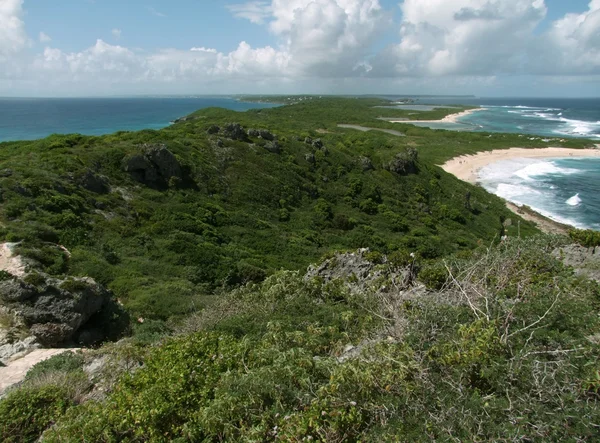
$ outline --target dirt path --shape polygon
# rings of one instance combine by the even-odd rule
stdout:
[[[0,269],[10,273],[11,274],[20,277],[26,274],[26,266],[21,257],[17,256],[13,256],[12,250],[17,244],[4,243],[0,245]]]
[[[338,127],[346,129],[353,129],[358,130],[363,132],[374,131],[378,131],[386,133],[392,135],[400,137],[404,137],[406,135],[405,134],[398,131],[386,129],[374,128],[366,127],[358,125],[342,124],[338,124]]]
[[[40,362],[48,359],[56,355],[62,354],[66,352],[74,352],[79,350],[77,349],[38,349],[40,350],[35,350],[28,354],[12,361],[5,367],[0,367],[0,395],[2,395],[6,389],[22,381],[29,370],[35,365]]]

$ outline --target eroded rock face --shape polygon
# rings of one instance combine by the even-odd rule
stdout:
[[[18,342],[29,336],[33,336],[36,342],[48,348],[68,343],[74,343],[90,345],[107,339],[111,340],[119,338],[128,328],[128,317],[108,290],[90,278],[74,278],[58,279],[36,271],[16,275],[11,272],[10,261],[4,260],[0,285],[0,345],[2,355],[7,355],[11,352],[20,352]],[[18,258],[11,255],[7,258],[14,260]],[[35,269],[33,262],[29,268]]]
[[[366,290],[385,291],[388,285],[387,280],[393,280],[396,288],[407,288],[413,281],[413,276],[410,268],[392,270],[386,263],[386,257],[380,257],[380,263],[375,263],[369,255],[370,249],[359,249],[358,251],[349,253],[338,253],[332,258],[325,261],[319,265],[314,265],[308,268],[305,278],[309,280],[315,278],[319,278],[325,283],[337,280],[344,281],[351,290],[362,291]]]
[[[109,182],[107,178],[103,176],[96,174],[93,171],[89,170],[80,178],[79,183],[82,187],[92,192],[99,194],[107,194],[110,190]]]
[[[134,179],[151,187],[166,187],[173,179],[180,181],[184,179],[184,174],[181,165],[173,153],[167,149],[165,145],[144,145],[142,148],[142,153],[131,157],[127,160],[124,168],[126,172],[129,172]]]
[[[363,156],[359,157],[359,164],[362,169],[364,172],[372,170],[374,170],[374,167],[372,161],[367,157]]]
[[[281,148],[278,141],[274,140],[276,141],[269,141],[265,144],[264,148],[268,151],[273,153],[278,154],[281,152]]]
[[[230,139],[235,140],[243,141],[247,139],[247,133],[239,123],[228,123],[222,130],[223,136]]]
[[[576,244],[572,244],[560,248],[552,252],[554,256],[562,260],[565,265],[573,267],[575,271],[578,275],[582,275],[594,280],[600,282],[600,247],[595,247],[589,248]]]

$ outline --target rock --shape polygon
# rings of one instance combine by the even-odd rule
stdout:
[[[264,146],[264,148],[268,151],[273,153],[278,154],[281,152],[281,148],[277,140],[274,141],[268,141]]]
[[[320,149],[324,146],[322,141],[319,137],[319,139],[315,139],[312,143],[312,146],[316,149]]]
[[[410,267],[392,270],[387,264],[386,256],[381,257],[378,264],[368,258],[369,249],[362,249],[351,253],[340,253],[318,265],[309,267],[305,276],[306,281],[318,278],[324,283],[339,280],[344,281],[346,285],[351,291],[362,292],[366,290],[385,291],[389,289],[382,282],[394,280],[395,289],[407,289],[415,278]]]
[[[576,244],[572,244],[556,249],[553,253],[553,255],[562,261],[567,266],[573,267],[576,274],[585,276],[596,281],[600,282],[600,247],[595,247],[589,248]]]
[[[79,181],[80,186],[92,192],[99,194],[106,194],[110,192],[110,188],[108,179],[104,176],[98,175],[88,169],[84,175]]]
[[[59,323],[46,323],[42,324],[36,324],[31,327],[30,331],[43,346],[52,347],[68,340],[73,335],[74,329],[68,325]]]
[[[388,168],[390,171],[400,175],[414,174],[418,172],[418,168],[417,164],[418,158],[418,151],[412,148],[410,148],[405,152],[397,154],[393,160],[389,163]]]
[[[270,132],[266,130],[261,130],[263,129],[259,130],[258,131],[259,137],[265,140],[269,141],[273,141],[275,140],[275,136]]]
[[[364,172],[372,170],[374,170],[374,167],[372,161],[367,157],[363,156],[359,157],[359,164],[362,169]]]
[[[305,160],[311,164],[316,164],[316,158],[314,154],[310,153],[305,155]]]
[[[312,145],[313,141],[311,137],[306,137],[304,141],[307,144]]]
[[[12,318],[11,322],[26,330],[45,346],[52,347],[68,342],[80,340],[87,345],[107,339],[117,339],[128,327],[127,315],[117,303],[110,292],[90,278],[77,278],[57,279],[42,273],[34,273],[35,279],[26,275],[21,278],[14,278],[0,282],[0,311]],[[34,286],[24,281],[36,281]]]
[[[248,129],[247,133],[249,137],[259,137],[260,134],[258,130],[256,129]]]
[[[0,300],[10,303],[17,302],[23,302],[30,299],[37,294],[37,290],[34,286],[26,284],[23,280],[15,278],[13,279],[7,280],[0,282]]]
[[[207,134],[211,135],[219,133],[221,129],[220,128],[220,127],[215,125],[211,125],[207,130]]]
[[[165,145],[162,144],[158,145],[143,145],[141,154],[134,155],[127,160],[124,169],[137,181],[152,187],[164,188],[168,186],[172,178],[183,180],[184,176],[183,170],[179,162],[173,153],[167,149]]]
[[[0,171],[0,178],[4,178],[9,177],[13,175],[13,170],[8,168],[1,170]]]
[[[1,344],[2,343],[0,340],[0,362],[6,365],[14,357],[19,354],[26,353],[36,349],[38,349],[42,346],[34,336],[30,336],[23,339],[14,342]]]
[[[229,123],[223,128],[222,132],[224,137],[234,140],[244,141],[247,139],[247,135],[242,126],[238,123]]]

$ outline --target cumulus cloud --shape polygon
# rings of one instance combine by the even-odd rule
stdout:
[[[39,41],[42,43],[47,43],[51,41],[52,40],[50,36],[49,36],[45,33],[44,32],[40,32],[39,37]]]
[[[524,58],[528,42],[533,38],[534,30],[545,17],[547,10],[543,0],[505,0],[501,1],[475,0],[405,0],[402,5],[403,19],[400,28],[400,42],[389,48],[379,59],[377,65],[380,69],[380,75],[493,75],[507,73],[518,73],[523,70]]]
[[[227,52],[199,45],[188,49],[164,49],[147,52],[97,40],[92,46],[80,52],[66,52],[49,45],[51,39],[42,32],[38,39],[47,45],[43,53],[33,54],[23,22],[23,0],[0,0],[0,78],[59,89],[68,90],[78,85],[82,88],[103,85],[103,90],[153,89],[157,84],[191,88],[197,85],[265,84],[266,89],[276,84],[295,84],[329,88],[363,85],[376,89],[382,84],[380,78],[386,78],[386,85],[401,87],[411,84],[423,92],[432,91],[443,92],[444,88],[484,87],[510,77],[543,75],[555,82],[559,76],[592,76],[600,74],[600,0],[592,0],[584,13],[566,15],[553,23],[541,34],[538,27],[546,17],[547,9],[544,0],[405,0],[400,5],[403,20],[395,24],[391,22],[392,12],[381,7],[380,0],[262,0],[228,6],[233,15],[263,26],[272,34],[274,40],[270,46],[254,47],[243,41]],[[382,31],[395,29],[397,40],[383,50],[377,48]],[[122,32],[114,28],[111,35],[118,40]],[[148,7],[149,11],[158,16],[166,16]]]
[[[21,18],[23,14],[23,0],[2,0],[0,3],[0,58],[6,57],[16,53],[23,49],[29,44],[29,40],[25,31],[24,23]]]
[[[265,1],[251,1],[246,3],[229,5],[227,7],[236,17],[246,19],[256,24],[264,24],[271,16],[272,12],[270,3]]]

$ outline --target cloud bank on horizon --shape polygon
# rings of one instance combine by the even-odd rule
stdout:
[[[271,45],[253,47],[241,37],[238,45],[227,52],[204,46],[201,40],[192,48],[167,48],[152,51],[116,44],[128,29],[112,28],[112,43],[99,39],[87,49],[72,53],[53,46],[52,36],[39,29],[34,36],[27,34],[25,8],[30,0],[0,0],[0,95],[83,95],[141,93],[351,93],[393,92],[399,90],[404,93],[476,93],[490,87],[507,96],[513,86],[526,80],[532,89],[546,94],[550,91],[598,95],[600,83],[600,0],[590,0],[587,11],[567,14],[539,30],[548,13],[545,0],[404,0],[399,6],[402,18],[394,20],[394,12],[377,0],[288,0],[252,1],[224,6],[233,17],[265,28],[273,40]],[[37,40],[44,46],[43,50],[34,47]],[[170,15],[165,11],[160,16],[167,21]]]

